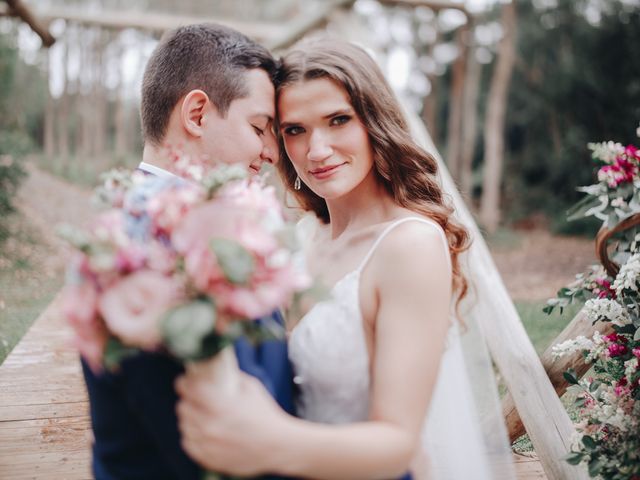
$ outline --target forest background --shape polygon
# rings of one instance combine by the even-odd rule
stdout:
[[[592,222],[566,222],[565,210],[581,197],[575,188],[592,183],[595,168],[586,143],[610,140],[637,144],[636,130],[640,120],[640,0],[516,0],[512,2],[460,2],[469,16],[456,9],[409,8],[401,2],[358,0],[349,7],[367,29],[374,31],[381,64],[401,96],[420,114],[485,233],[522,317],[538,349],[543,349],[565,323],[539,316],[541,302],[592,259],[585,253],[598,225]],[[59,219],[42,214],[55,196],[74,192],[88,201],[88,188],[97,183],[99,172],[115,165],[136,166],[141,150],[137,104],[141,72],[158,35],[130,28],[110,32],[56,19],[49,27],[58,40],[48,51],[27,25],[12,18],[0,18],[0,362],[60,288],[63,262],[50,260],[60,254],[51,222]],[[188,0],[178,4],[164,0],[49,0],[30,4],[35,9],[69,9],[81,12],[150,12],[158,14],[250,19],[255,22],[277,22],[323,6],[321,0],[217,1]],[[565,246],[553,261],[564,273],[558,278],[541,277],[547,288],[540,294],[519,279],[531,275],[514,258],[514,249],[536,263],[535,246],[549,252],[555,245]],[[502,75],[503,96],[493,94],[503,59],[510,58],[507,75]],[[504,112],[503,122],[492,123],[497,101]],[[584,235],[583,242],[557,235]],[[496,139],[504,148],[487,150]]]

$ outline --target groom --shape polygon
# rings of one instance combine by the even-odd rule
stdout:
[[[272,127],[274,116],[274,87],[272,81],[277,64],[267,50],[236,31],[219,25],[202,24],[182,27],[164,37],[148,62],[143,79],[141,108],[142,128],[145,145],[139,169],[151,175],[170,176],[167,146],[194,160],[209,163],[240,164],[256,174],[264,162],[272,163],[277,160],[278,150]],[[149,479],[200,479],[200,470],[181,449],[175,414],[176,395],[173,388],[174,379],[183,371],[180,365],[161,355],[144,353],[124,361],[119,372],[95,374],[82,361],[90,402],[91,417],[95,440],[93,447],[93,472],[96,480]],[[285,410],[292,411],[292,378],[284,342],[268,341],[256,348],[240,339],[235,346],[240,368],[260,379]]]

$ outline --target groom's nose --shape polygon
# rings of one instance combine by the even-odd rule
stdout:
[[[263,142],[263,148],[260,157],[262,161],[267,162],[271,164],[276,164],[278,160],[279,156],[279,152],[278,143],[276,137],[271,133],[267,133],[269,134],[265,134]]]

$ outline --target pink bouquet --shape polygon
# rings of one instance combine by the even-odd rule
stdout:
[[[98,198],[109,207],[84,231],[66,228],[61,234],[77,249],[68,269],[67,282],[62,298],[63,311],[73,328],[78,349],[94,370],[117,367],[123,356],[138,350],[165,351],[183,361],[204,359],[215,355],[239,335],[260,336],[270,329],[268,324],[251,321],[290,304],[299,293],[310,286],[310,280],[304,269],[293,226],[286,222],[273,188],[267,186],[259,179],[249,179],[244,171],[236,167],[222,167],[191,178],[146,176],[140,172],[111,172],[97,193]]]

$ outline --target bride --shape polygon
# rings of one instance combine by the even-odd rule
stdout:
[[[375,62],[359,46],[325,39],[300,45],[284,57],[277,87],[278,131],[283,149],[277,169],[302,208],[315,214],[308,259],[310,271],[332,288],[330,298],[313,305],[300,320],[290,320],[289,351],[298,387],[297,418],[282,412],[258,382],[243,374],[237,394],[220,394],[214,380],[190,373],[176,383],[181,399],[178,411],[185,450],[208,469],[245,476],[273,473],[287,476],[329,479],[396,479],[410,471],[413,479],[479,479],[512,478],[508,454],[496,461],[495,450],[507,451],[505,437],[489,443],[473,391],[459,339],[466,327],[455,319],[458,305],[468,288],[460,266],[460,254],[469,246],[468,232],[456,221],[439,184],[435,159],[412,140],[398,103]]]

